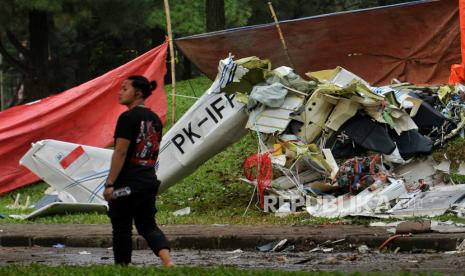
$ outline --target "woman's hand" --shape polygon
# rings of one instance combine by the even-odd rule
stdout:
[[[113,190],[114,190],[112,186],[110,187],[105,187],[103,194],[104,199],[108,202],[110,202],[113,198]]]

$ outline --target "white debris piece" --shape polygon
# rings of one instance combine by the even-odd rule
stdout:
[[[174,212],[173,213],[174,216],[182,216],[187,215],[191,213],[191,208],[189,207],[185,207],[187,208],[180,209]]]
[[[282,204],[278,209],[275,214],[275,216],[280,217],[284,217],[289,215],[291,211],[291,207],[289,202],[285,202],[287,203]]]
[[[414,193],[411,197],[404,200],[400,200],[392,209],[387,211],[391,217],[397,217],[426,216],[430,216],[430,217],[442,215],[455,204],[465,201],[465,184],[460,185],[446,186],[439,186],[433,187],[430,191]]]
[[[454,221],[448,221],[444,222],[432,220],[431,223],[431,230],[435,232],[444,233],[464,233],[465,231],[465,224],[453,222]]]
[[[306,210],[313,216],[333,218],[338,217],[344,217],[350,215],[375,215],[377,209],[393,199],[397,199],[401,195],[407,193],[403,180],[390,179],[391,183],[384,186],[373,191],[366,189],[355,196],[349,196],[345,195],[329,200],[321,199],[317,205],[307,206]]]
[[[243,253],[243,250],[239,249],[237,249],[232,251],[228,251],[225,253],[230,254],[234,254]]]
[[[461,175],[465,175],[465,162],[462,162],[459,166],[457,173],[457,174]]]
[[[369,247],[365,245],[362,245],[358,247],[357,250],[359,253],[364,254],[368,253],[370,250],[370,248]]]
[[[448,160],[442,160],[438,165],[434,166],[435,169],[442,172],[449,174],[450,172],[450,168],[451,162]]]

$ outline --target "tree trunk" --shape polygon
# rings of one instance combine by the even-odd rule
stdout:
[[[26,101],[34,101],[46,97],[50,94],[48,84],[49,42],[49,30],[48,13],[45,11],[33,10],[29,12],[29,40],[30,58],[28,62],[31,68],[29,72],[26,75],[24,82],[24,92]]]
[[[181,79],[184,80],[193,78],[192,77],[192,69],[191,62],[186,56],[182,55],[182,75]],[[181,57],[181,54],[180,55]]]
[[[206,7],[206,13],[205,11],[206,19],[206,31],[209,32],[226,29],[225,28],[225,17],[224,0],[206,0],[205,9]]]
[[[152,45],[154,47],[159,45],[163,43],[166,39],[167,34],[165,30],[159,27],[155,27],[150,30],[151,31],[151,35]]]

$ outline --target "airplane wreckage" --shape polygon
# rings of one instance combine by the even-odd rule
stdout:
[[[309,80],[305,80],[288,67],[271,68],[269,61],[251,57],[234,60],[231,56],[219,62],[219,73],[211,86],[203,95],[163,137],[156,169],[162,192],[193,172],[207,160],[239,140],[249,131],[256,133],[260,151],[244,161],[244,181],[255,186],[261,209],[281,213],[305,209],[310,215],[320,217],[367,216],[382,218],[414,216],[434,216],[450,212],[463,216],[465,212],[465,185],[444,185],[434,177],[437,171],[450,172],[450,161],[436,162],[431,159],[433,148],[443,146],[450,138],[463,133],[465,122],[465,85],[419,86],[394,80],[390,86],[374,87],[356,75],[340,67],[306,74]],[[36,209],[32,214],[15,217],[26,218],[73,210],[105,210],[106,204],[102,197],[103,187],[109,170],[112,150],[52,140],[35,142],[20,162],[50,185],[54,191],[35,204]],[[465,174],[465,164],[460,164],[457,174]]]

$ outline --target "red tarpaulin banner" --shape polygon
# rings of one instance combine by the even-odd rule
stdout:
[[[451,84],[460,83],[464,83],[465,81],[464,54],[465,56],[465,0],[458,0],[460,22],[461,44],[461,53],[462,55],[461,64],[453,64],[451,67],[451,71],[449,79],[449,83]]]
[[[419,84],[433,84],[446,83],[449,77],[451,64],[460,63],[460,37],[458,4],[457,0],[443,0],[439,1],[419,1],[389,6],[317,16],[281,22],[280,25],[287,43],[288,51],[297,72],[302,75],[307,72],[333,68],[341,66],[349,70],[375,85],[387,84],[394,78]],[[271,23],[262,25],[239,28],[177,39],[176,44],[185,55],[203,72],[211,78],[215,78],[219,59],[226,58],[230,52],[236,59],[253,55],[271,60],[273,67],[284,65],[290,66],[281,44],[275,25]]]
[[[56,95],[45,98],[39,101],[11,108],[0,113],[0,194],[7,192],[39,180],[36,176],[27,169],[19,165],[19,160],[27,151],[33,142],[45,139],[52,139],[100,147],[107,147],[113,143],[113,134],[117,118],[127,108],[118,103],[118,94],[122,81],[130,75],[144,75],[150,80],[156,80],[158,84],[157,88],[146,101],[146,105],[150,107],[165,123],[167,108],[166,97],[164,93],[164,78],[166,71],[166,51],[169,43],[165,43],[133,60],[95,79]]]

